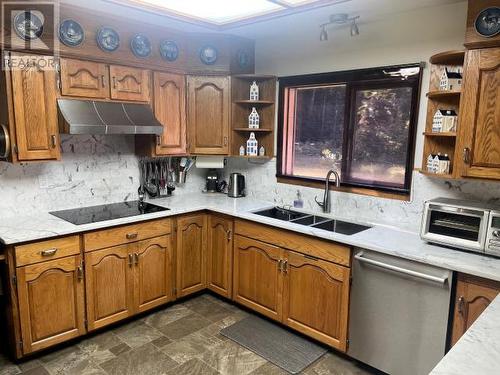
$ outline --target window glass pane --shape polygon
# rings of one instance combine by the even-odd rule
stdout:
[[[347,164],[347,172],[344,181],[363,183],[388,187],[404,188],[411,115],[412,97],[412,87],[398,87],[398,88],[366,89],[356,91],[352,111],[354,120],[351,139],[352,149],[351,159]]]
[[[342,159],[342,149],[343,141],[346,89],[344,85],[301,88],[296,89],[295,105],[289,109],[295,111],[295,123],[293,139],[292,175],[297,176],[315,178],[324,178],[329,169],[336,169],[340,174]]]

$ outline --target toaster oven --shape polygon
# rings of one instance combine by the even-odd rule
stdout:
[[[494,224],[498,226],[498,230],[494,234],[490,229],[491,222],[490,214],[492,210],[490,206],[482,203],[444,198],[438,198],[425,202],[421,230],[421,238],[429,242],[466,250],[484,253],[486,252],[487,238],[490,238],[491,249],[489,253],[496,253],[500,257],[500,210]]]

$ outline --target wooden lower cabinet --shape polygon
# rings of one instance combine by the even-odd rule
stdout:
[[[212,291],[226,298],[231,298],[232,294],[232,272],[233,238],[233,220],[231,219],[216,215],[210,215],[208,222],[208,242],[207,265],[207,287]]]
[[[234,263],[233,296],[234,300],[264,315],[344,352],[347,350],[347,337],[350,279],[350,268],[323,260],[315,257],[298,253],[236,234],[234,246]]]
[[[282,315],[282,304],[283,274],[281,270],[282,259],[284,258],[284,250],[278,247],[264,243],[260,241],[236,235],[234,247],[234,264],[233,299],[237,302],[254,310],[270,318],[281,321]]]
[[[102,327],[163,304],[173,300],[173,283],[174,273],[172,268],[173,250],[170,234],[159,237],[86,253],[87,318],[89,331]]]
[[[174,300],[174,282],[175,274],[173,270],[173,248],[171,239],[171,235],[167,235],[136,243],[137,247],[134,254],[135,274],[135,285],[136,297],[135,308],[136,312],[142,312]]]
[[[88,327],[89,331],[97,329],[126,318],[133,315],[134,284],[133,275],[133,267],[134,259],[131,245],[127,244],[95,251],[85,254],[85,261],[86,267],[85,271],[87,304],[87,313]]]
[[[206,269],[207,241],[207,215],[203,213],[181,217],[177,221],[177,239],[176,268],[177,278],[176,276],[177,297],[182,297],[205,289],[207,285]]]
[[[287,255],[284,270],[283,315],[282,322],[288,326],[342,351],[347,351],[347,335],[350,280],[350,269],[342,266],[315,258],[289,251]]]
[[[84,315],[84,294],[83,267],[81,255],[77,255],[17,268],[17,285],[19,305],[19,312],[22,342],[22,351],[24,355],[43,349],[79,336],[85,334]]]
[[[500,292],[500,282],[483,279],[462,274],[459,274],[456,289],[456,294],[451,343],[452,347],[483,312],[488,306],[497,296]]]

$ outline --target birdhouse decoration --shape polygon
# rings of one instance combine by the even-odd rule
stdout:
[[[445,67],[442,74],[440,78],[440,90],[454,90],[456,91],[461,89],[462,83],[462,73],[460,68],[452,69],[454,68]]]
[[[253,82],[250,87],[250,100],[253,101],[258,101],[259,99],[259,88],[255,80]]]
[[[247,156],[257,156],[258,154],[258,142],[255,137],[255,133],[251,132],[250,135],[249,139],[247,141],[247,145],[246,152]]]
[[[436,155],[430,154],[429,153],[427,160],[427,171],[430,173],[435,173],[434,170],[434,159]]]
[[[457,124],[457,113],[453,110],[448,110],[438,109],[434,115],[433,118],[432,132],[455,132]]]
[[[255,107],[253,107],[248,119],[248,127],[251,129],[259,129],[260,123],[260,117]]]

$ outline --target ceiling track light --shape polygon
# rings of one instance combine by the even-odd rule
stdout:
[[[350,36],[359,36],[359,27],[357,21],[361,16],[350,16],[346,13],[340,13],[338,14],[333,14],[329,16],[329,21],[325,23],[320,25],[321,30],[320,35],[320,41],[327,41],[328,37],[327,26],[334,25],[342,25],[350,23]]]

